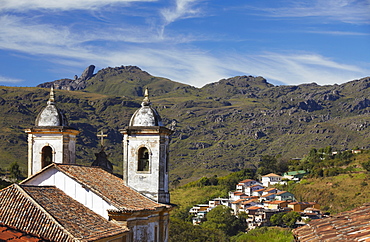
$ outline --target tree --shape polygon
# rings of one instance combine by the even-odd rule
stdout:
[[[9,167],[10,177],[11,179],[16,180],[20,180],[21,178],[21,170],[20,172],[19,166],[17,162],[13,162]]]
[[[282,217],[286,214],[282,212],[280,213],[274,214],[270,219],[270,221],[272,225],[281,226],[284,224],[283,221]]]
[[[286,213],[282,212],[280,213],[275,214],[270,218],[270,222],[274,225],[281,226],[285,225],[292,228],[293,227],[295,226],[296,221],[301,219],[301,217],[299,213],[295,212],[290,212]]]
[[[297,220],[301,220],[301,217],[299,213],[297,212],[291,211],[293,212],[286,213],[282,218],[283,221],[285,225],[291,228],[294,227]]]
[[[180,180],[178,179],[176,179],[172,181],[171,184],[175,189],[176,189],[179,184],[180,184]]]
[[[370,160],[368,160],[368,161],[361,164],[364,169],[370,172]]]
[[[200,226],[195,226],[190,223],[177,218],[171,218],[171,223],[169,237],[170,235],[170,241],[194,242],[224,242],[228,241],[228,240],[224,233],[220,230],[204,228]]]
[[[236,216],[231,213],[232,209],[226,206],[218,206],[214,208],[206,215],[206,221],[202,223],[202,227],[210,229],[215,229],[223,231],[226,235],[231,236],[236,235],[240,230],[244,230],[245,228],[245,223],[242,218],[238,219]]]

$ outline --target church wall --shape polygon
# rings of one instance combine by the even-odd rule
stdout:
[[[23,184],[30,185],[35,185],[39,186],[46,185],[51,185],[55,186],[65,192],[69,196],[76,200],[103,217],[108,219],[107,209],[112,209],[116,208],[105,201],[99,196],[92,191],[87,188],[85,188],[79,183],[74,180],[63,173],[54,168],[47,170],[27,181]]]
[[[41,152],[43,147],[45,146],[49,146],[52,148],[53,152],[53,162],[56,163],[62,163],[63,159],[63,138],[62,134],[49,134],[47,135],[43,133],[41,134],[29,134],[33,136],[32,137],[33,148],[32,157],[33,163],[31,160],[32,164],[32,174],[36,173],[42,169],[41,158]]]
[[[160,158],[159,156],[160,152],[159,148],[159,137],[156,135],[141,135],[141,136],[130,137],[128,152],[129,152],[128,161],[128,185],[134,188],[139,192],[147,195],[147,196],[157,200],[154,194],[158,194],[159,184],[159,168],[160,170],[159,162]],[[138,151],[140,147],[145,147],[149,150],[150,154],[150,167],[149,171],[137,171],[138,167]]]
[[[119,214],[121,213],[114,214],[110,214],[112,219],[116,221],[124,226],[127,226],[130,230],[129,241],[132,242],[143,242],[141,241],[150,242],[168,242],[168,236],[169,212],[144,211],[143,211],[141,212],[136,212],[125,214]]]

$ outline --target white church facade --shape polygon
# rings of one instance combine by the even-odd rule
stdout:
[[[77,165],[75,158],[76,137],[80,131],[70,127],[62,112],[56,106],[54,100],[54,93],[52,89],[47,105],[37,117],[35,127],[26,130],[28,137],[28,159],[29,177],[19,184],[14,184],[0,191],[0,222],[6,225],[39,237],[46,241],[117,241],[127,242],[136,241],[167,242],[169,235],[169,214],[173,207],[170,203],[170,199],[168,187],[168,164],[169,138],[172,131],[162,126],[161,119],[155,109],[151,107],[147,89],[141,108],[132,116],[129,126],[122,130],[123,138],[123,155],[124,159],[123,180],[100,167]]]

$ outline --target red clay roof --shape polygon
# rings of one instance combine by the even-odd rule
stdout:
[[[362,206],[349,211],[344,212],[329,218],[314,220],[310,222],[306,225],[299,228],[293,230],[293,233],[297,240],[301,242],[316,241],[362,241],[366,242],[370,241],[370,203],[369,203]]]
[[[245,183],[250,182],[255,180],[250,179],[246,179],[239,182],[240,183]]]
[[[125,185],[123,180],[108,172],[98,167],[94,167],[68,164],[56,164],[54,163],[47,168],[49,169],[53,167],[65,174],[100,196],[106,201],[116,207],[120,211],[157,210],[155,209],[162,207],[172,207],[169,205],[158,203],[144,196],[138,192]],[[21,183],[26,183],[28,179],[27,179]]]
[[[279,175],[272,173],[268,174],[263,176],[264,177],[281,177]]]
[[[278,195],[276,196],[286,193],[290,193],[286,191],[281,191],[275,194]]]
[[[81,241],[92,241],[121,234],[129,230],[119,226],[107,220],[102,217],[67,195],[59,189],[53,186],[34,186],[14,184],[0,191],[0,221],[7,225],[12,226],[29,233],[36,234],[53,241],[74,241],[78,239]]]
[[[249,210],[253,210],[264,209],[262,207],[254,206],[250,207],[245,209]]]
[[[51,241],[41,237],[15,228],[11,226],[5,225],[6,224],[0,222],[0,241],[5,242],[5,241],[18,242],[46,242]]]

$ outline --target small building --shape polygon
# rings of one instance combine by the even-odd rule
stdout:
[[[215,207],[219,205],[222,205],[230,207],[230,200],[226,198],[222,198],[218,197],[220,198],[215,198],[209,201],[209,207]]]
[[[295,201],[294,195],[291,193],[286,191],[282,191],[277,193],[276,194],[275,198],[276,200],[285,201]]]
[[[286,201],[281,201],[275,200],[277,201],[265,202],[264,203],[264,207],[268,209],[279,209],[286,208],[288,204],[288,202]]]
[[[319,204],[315,202],[292,202],[288,204],[288,208],[289,207],[293,209],[293,211],[300,212],[304,212],[305,209],[310,208],[320,209],[320,204]]]
[[[245,192],[246,192],[246,188],[249,187],[253,186],[254,185],[263,185],[259,182],[251,179],[246,179],[244,180],[239,182],[236,186],[236,191]]]
[[[272,173],[271,173],[269,174],[268,174],[264,176],[262,176],[262,182],[263,186],[267,187],[271,185],[278,184],[282,184],[287,183],[282,181],[282,177],[276,174]]]
[[[283,178],[291,180],[297,181],[301,180],[304,176],[308,174],[308,172],[304,170],[297,170],[299,171],[294,171],[286,172],[283,174]]]

